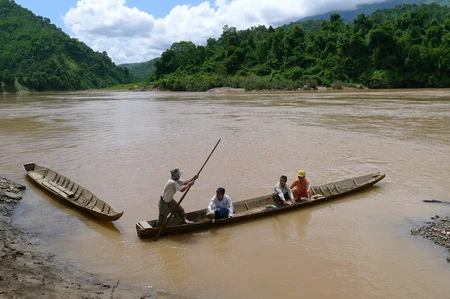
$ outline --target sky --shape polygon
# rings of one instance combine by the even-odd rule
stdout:
[[[227,0],[204,1],[198,0],[18,0],[14,0],[16,4],[30,10],[36,15],[50,19],[50,21],[69,35],[85,43],[95,51],[101,52],[106,51],[111,59],[117,64],[146,62],[159,56],[175,42],[190,41],[197,45],[205,45],[208,38],[218,38],[222,34],[224,26],[235,27],[238,31],[261,25],[277,27],[306,17],[338,10],[351,10],[356,9],[358,4],[383,3],[387,0]]]

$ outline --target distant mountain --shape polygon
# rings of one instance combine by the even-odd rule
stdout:
[[[348,11],[332,11],[327,13],[303,18],[295,22],[281,26],[280,27],[286,29],[284,30],[289,30],[293,28],[295,24],[301,23],[302,27],[307,31],[316,31],[320,29],[321,21],[324,20],[329,20],[331,15],[335,13],[339,14],[345,23],[349,23],[353,21],[359,14],[364,14],[368,16],[378,10],[389,9],[402,4],[420,4],[424,3],[426,4],[435,3],[441,5],[450,6],[450,0],[390,0],[380,3],[367,4],[359,5],[356,10]]]
[[[129,73],[128,69],[118,67],[111,60],[106,53],[95,52],[85,44],[75,39],[71,38],[47,19],[39,16],[9,0],[0,0],[0,91],[16,91],[21,88],[38,91],[61,90],[74,90],[100,88],[132,82],[132,78]]]
[[[416,0],[389,0],[381,3],[365,4],[359,5],[356,10],[348,11],[333,11],[323,14],[313,16],[304,18],[298,21],[315,20],[328,20],[331,15],[335,13],[339,14],[346,23],[350,22],[360,14],[365,14],[366,16],[370,15],[377,10],[383,9],[387,9],[392,8],[398,5],[405,4],[417,4],[429,2],[444,2],[442,1],[438,1]]]
[[[141,82],[148,81],[151,74],[153,74],[155,70],[155,64],[158,59],[159,61],[159,57],[154,59],[146,62],[140,63],[138,63],[122,64],[118,66],[128,69],[131,76],[135,79]]]

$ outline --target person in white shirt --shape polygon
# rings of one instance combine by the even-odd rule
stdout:
[[[220,187],[216,190],[216,194],[215,196],[211,198],[211,200],[207,209],[207,214],[213,214],[210,212],[214,212],[214,219],[232,218],[233,214],[233,208],[232,199],[226,194],[225,193],[225,189],[221,187]]]
[[[187,220],[184,209],[183,209],[180,204],[177,208],[177,202],[173,198],[173,197],[177,191],[184,192],[191,186],[193,185],[198,176],[197,174],[189,180],[185,181],[180,179],[182,172],[179,168],[171,169],[171,178],[168,180],[163,189],[162,195],[159,202],[159,216],[157,224],[158,226],[162,226],[166,220],[167,216],[171,213],[177,218],[181,220],[181,222],[185,224],[192,223],[192,221]]]
[[[279,182],[276,185],[274,189],[272,197],[276,205],[291,205],[295,204],[295,202],[292,191],[290,188],[290,186],[286,184],[287,182],[287,176],[281,174]]]

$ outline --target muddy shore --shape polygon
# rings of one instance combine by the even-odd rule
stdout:
[[[0,178],[0,298],[183,298],[151,289],[125,284],[119,281],[105,281],[70,264],[62,258],[52,253],[41,244],[39,239],[14,227],[11,222],[11,218],[14,208],[20,201],[26,187],[4,178]]]

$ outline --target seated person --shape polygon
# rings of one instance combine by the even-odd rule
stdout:
[[[293,181],[291,185],[290,186],[291,189],[295,199],[301,199],[302,197],[306,197],[308,201],[311,201],[312,193],[309,180],[306,177],[306,172],[303,170],[299,170],[297,174],[298,178],[297,180]]]
[[[287,181],[287,177],[283,174],[280,178],[279,182],[276,184],[272,197],[276,205],[291,205],[295,204],[294,197],[292,192],[290,188],[286,183]]]
[[[221,187],[216,190],[216,194],[211,200],[207,209],[207,214],[209,218],[220,219],[227,218],[231,218],[233,215],[233,207],[232,200],[229,196],[225,194],[225,189]]]

